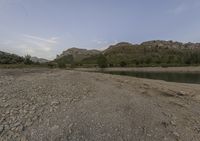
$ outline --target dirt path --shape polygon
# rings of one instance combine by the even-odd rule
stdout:
[[[170,141],[199,141],[200,135],[200,98],[199,94],[200,90],[200,85],[185,84],[173,83],[128,77],[103,74],[72,71],[63,70],[29,69],[21,70],[15,69],[13,70],[0,70],[0,140],[6,140],[11,141],[15,140],[46,141],[52,140],[53,141],[76,141],[80,140],[95,141],[157,141],[163,140]]]

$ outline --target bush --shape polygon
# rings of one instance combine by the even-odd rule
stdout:
[[[102,68],[106,68],[108,66],[106,57],[102,54],[100,55],[99,56],[97,62],[99,67]]]
[[[47,66],[50,68],[56,68],[57,64],[52,62],[48,62],[50,63],[47,63]]]
[[[33,61],[31,61],[31,56],[30,55],[26,55],[24,60],[24,64],[29,65],[33,64]]]
[[[66,63],[62,61],[61,61],[59,62],[58,63],[58,67],[61,68],[66,68]]]
[[[127,66],[127,63],[123,61],[120,62],[120,67],[124,67]]]

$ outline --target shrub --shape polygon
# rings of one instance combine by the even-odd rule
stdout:
[[[123,61],[121,61],[120,64],[121,67],[123,67],[127,66],[127,63]]]
[[[66,63],[62,61],[61,61],[59,62],[58,63],[58,67],[61,68],[66,68]]]
[[[24,64],[29,65],[33,64],[33,61],[31,61],[31,56],[30,55],[26,55],[24,58]]]
[[[106,68],[108,66],[106,57],[102,54],[100,55],[99,56],[97,62],[99,67],[102,68]]]

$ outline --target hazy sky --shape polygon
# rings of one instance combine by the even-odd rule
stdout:
[[[145,41],[154,39],[171,40],[175,40],[185,42],[200,42],[200,0],[0,0],[0,50],[6,51],[22,55],[28,54],[49,59],[55,58],[56,54],[60,54],[64,50],[68,48],[75,47],[93,49],[102,49],[111,44],[122,41],[126,41],[134,43],[139,43]]]

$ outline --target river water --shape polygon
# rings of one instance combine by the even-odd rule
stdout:
[[[184,73],[180,72],[182,73],[174,72],[139,72],[123,71],[111,71],[109,72],[103,72],[106,73],[120,75],[130,76],[142,78],[154,79],[159,80],[163,80],[171,82],[189,83],[191,83],[200,84],[200,73]]]

